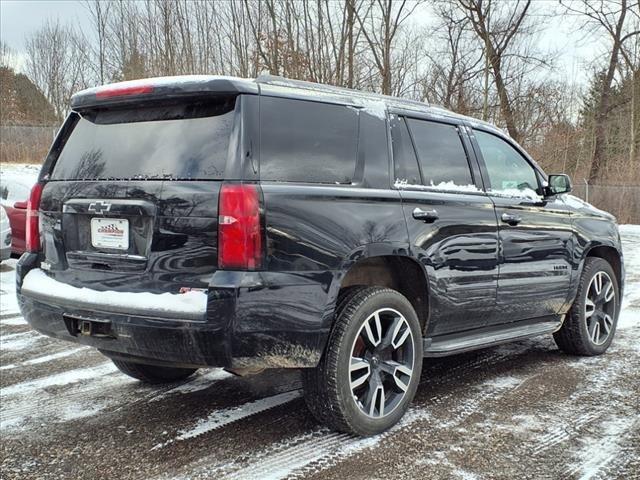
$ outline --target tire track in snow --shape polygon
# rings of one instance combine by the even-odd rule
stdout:
[[[295,473],[294,478],[305,474],[307,468],[325,459],[325,468],[331,465],[340,458],[345,458],[351,454],[377,444],[384,435],[362,439],[344,433],[332,432],[324,428],[298,436],[278,444],[271,448],[262,452],[255,457],[255,461],[245,467],[227,473],[219,472],[226,479],[250,480],[277,479],[290,477]]]
[[[195,437],[242,419],[256,414],[289,402],[301,396],[301,391],[292,391],[252,401],[239,406],[218,410],[209,415],[206,419],[201,419],[194,427],[180,431],[180,435],[176,437],[176,440],[184,440]]]
[[[84,346],[74,349],[64,350],[60,352],[47,355],[28,360],[23,361],[23,362],[0,366],[0,371],[13,369],[25,366],[37,365],[40,364],[45,363],[63,358],[74,355],[81,351],[85,351],[91,347]]]
[[[454,406],[459,399],[460,392],[447,391],[429,398],[424,404],[411,407],[399,423],[388,431],[374,437],[360,438],[328,431],[329,442],[319,452],[314,454],[317,440],[313,439],[304,440],[300,446],[295,446],[292,452],[284,451],[273,458],[271,454],[267,454],[270,459],[266,462],[256,461],[236,472],[229,474],[229,478],[302,478],[332,467],[353,455],[376,445],[386,438],[406,428],[419,421],[432,418],[432,406],[447,405],[454,420],[438,427],[449,429],[461,424],[470,416],[481,410],[483,404],[497,400],[505,394],[518,388],[526,379],[509,375],[490,378],[486,381],[474,386],[467,399]],[[483,369],[488,365],[498,363],[530,349],[532,345],[528,342],[515,344],[480,353],[479,357],[470,361],[466,361],[447,369],[446,373],[435,379],[430,378],[430,387],[441,386],[459,379],[473,378],[473,373]],[[426,381],[422,378],[420,386],[424,389]],[[252,476],[254,471],[260,472],[256,477]],[[228,471],[229,465],[222,467]],[[427,372],[423,366],[423,375]],[[471,391],[466,389],[464,395]]]
[[[287,392],[251,401],[238,406],[216,410],[212,412],[205,418],[199,419],[193,427],[178,431],[179,435],[169,441],[155,445],[152,450],[162,448],[176,441],[182,441],[199,436],[232,423],[287,403],[301,396],[301,391],[297,390],[295,391]]]
[[[330,468],[356,454],[379,444],[384,440],[419,421],[432,418],[430,411],[432,405],[411,407],[398,424],[387,431],[372,437],[362,438],[321,428],[292,438],[268,447],[257,454],[252,454],[249,463],[241,466],[233,462],[224,464],[207,473],[213,476],[231,479],[264,479],[303,478]],[[511,377],[511,381],[497,382],[493,379],[474,387],[470,398],[450,410],[455,419],[445,428],[453,428],[481,408],[483,404],[498,399],[519,384],[522,380]],[[431,399],[430,403],[451,405],[454,396],[451,392]]]
[[[577,453],[579,460],[565,470],[564,474],[572,478],[577,476],[581,480],[589,480],[595,478],[611,478],[609,472],[613,469],[616,459],[621,458],[625,464],[631,461],[631,455],[621,455],[620,445],[623,441],[639,422],[630,420],[626,418],[614,418],[608,417],[602,426],[603,435],[595,438],[591,437],[581,438],[582,447]],[[616,470],[620,470],[621,465],[617,465]]]
[[[0,315],[0,326],[21,326],[28,325],[27,321],[22,317],[21,313],[17,313],[5,314]]]
[[[227,379],[233,375],[221,369],[216,368],[205,373],[197,373],[193,376],[177,384],[173,384],[162,386],[154,386],[137,383],[138,387],[134,392],[127,392],[139,398],[133,400],[129,399],[124,399],[119,406],[113,409],[112,412],[126,411],[139,404],[163,401],[177,394],[189,394],[208,389],[214,385],[219,381]]]
[[[206,373],[198,373],[179,385],[175,385],[160,391],[148,399],[151,402],[155,402],[164,400],[170,396],[178,393],[185,394],[194,393],[208,388],[218,381],[228,379],[233,377],[233,374],[227,372],[222,369],[217,368],[204,372]]]
[[[173,384],[162,387],[147,386],[119,372],[113,363],[109,361],[93,367],[76,369],[9,386],[0,390],[0,398],[2,402],[2,410],[0,414],[0,430],[9,429],[19,425],[23,427],[25,423],[37,423],[37,419],[46,418],[62,422],[94,415],[100,411],[121,404],[114,412],[124,409],[129,409],[132,405],[166,398],[177,393],[191,393],[208,388],[218,380],[227,378],[231,375],[221,370],[216,370],[196,376],[178,385]],[[65,388],[65,391],[47,392],[47,388]],[[25,394],[35,396],[28,402],[23,401]]]
[[[575,436],[575,433],[585,426],[597,419],[606,411],[605,407],[597,410],[593,410],[585,414],[580,415],[565,424],[553,426],[546,434],[539,437],[537,444],[532,450],[532,455],[538,455],[551,448]]]
[[[81,417],[95,413],[95,410],[91,410],[79,408],[74,410],[74,406],[80,407],[89,403],[98,406],[96,402],[86,402],[87,394],[97,389],[102,389],[107,385],[118,383],[118,379],[112,375],[115,371],[115,366],[110,362],[106,362],[93,367],[76,369],[32,380],[11,385],[0,390],[0,397],[3,407],[0,413],[0,430],[5,430],[17,426],[23,427],[25,423],[32,423],[38,419],[48,417],[59,420],[68,420]],[[47,389],[65,387],[71,389],[63,392],[48,393]],[[89,381],[91,386],[87,388],[83,383]],[[28,402],[23,399],[30,398]]]
[[[215,459],[204,458],[195,462],[184,477],[178,475],[170,478],[192,478],[201,473],[212,478],[249,479],[259,479],[298,478],[330,468],[357,453],[376,445],[386,438],[418,421],[431,418],[430,410],[433,405],[448,404],[457,398],[458,393],[445,392],[426,400],[427,405],[411,407],[399,423],[388,431],[374,437],[362,438],[332,431],[326,428],[319,428],[270,445],[260,451],[244,455],[243,459],[224,462],[209,466]],[[523,380],[509,376],[507,380],[491,378],[473,389],[472,398],[453,409],[456,420],[452,424],[459,424],[479,409],[483,403],[495,400],[521,384]],[[457,365],[447,369],[446,373],[435,379],[430,378],[430,386],[443,385],[461,377],[468,378],[488,364],[495,363],[512,356],[520,351],[526,351],[529,346],[521,345],[520,347],[482,353],[471,361],[464,361]]]
[[[48,338],[34,331],[25,332],[9,334],[0,336],[0,351],[5,352],[9,351],[13,352],[27,349],[33,346],[35,344]]]
[[[582,413],[574,408],[575,403],[581,403],[585,400],[595,399],[604,392],[609,384],[615,382],[617,378],[627,372],[627,367],[624,355],[618,355],[611,359],[602,356],[576,360],[567,365],[580,369],[584,369],[583,387],[579,389],[556,407],[553,413],[563,420],[553,424],[547,433],[539,437],[532,449],[532,455],[537,456],[549,449],[577,436],[580,431],[589,425],[596,422],[608,412],[608,404],[597,404],[591,407],[588,412]],[[616,351],[627,346],[627,341],[619,341],[618,345],[614,345]],[[606,363],[604,369],[599,368],[601,363]]]
[[[68,385],[91,379],[116,372],[117,368],[110,362],[105,362],[94,367],[76,369],[24,382],[19,383],[5,387],[0,391],[0,394],[4,397],[19,395],[20,396],[43,390],[48,387],[55,386]]]

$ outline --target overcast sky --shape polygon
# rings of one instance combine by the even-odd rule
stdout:
[[[91,28],[87,9],[80,0],[0,0],[0,37],[17,53],[19,63],[24,57],[25,37],[36,29],[47,19],[59,19],[64,22],[71,22],[80,26],[83,31],[90,32]],[[585,84],[590,74],[590,66],[594,60],[605,51],[606,37],[587,37],[579,31],[577,21],[565,18],[561,20],[556,16],[549,19],[548,27],[540,37],[541,47],[557,49],[559,54],[555,75],[569,81],[575,81]],[[558,4],[557,0],[536,0],[535,9],[547,13],[557,8]],[[419,23],[428,22],[429,12],[427,7],[416,19]]]

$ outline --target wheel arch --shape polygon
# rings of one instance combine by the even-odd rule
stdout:
[[[341,291],[349,287],[360,286],[375,287],[386,287],[397,291],[406,297],[412,305],[419,319],[423,334],[428,324],[429,314],[429,288],[427,275],[421,264],[415,259],[406,255],[387,254],[385,255],[375,255],[363,257],[348,267],[338,285],[333,305],[334,309]]]
[[[623,285],[623,270],[622,255],[615,247],[608,245],[593,245],[585,251],[582,264],[582,268],[584,268],[584,262],[587,258],[592,257],[602,258],[610,264],[614,271],[619,288],[622,289]]]

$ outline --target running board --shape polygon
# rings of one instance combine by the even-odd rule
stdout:
[[[437,357],[460,353],[536,336],[556,332],[562,325],[562,317],[546,317],[533,321],[518,322],[514,325],[494,326],[461,333],[444,335],[439,337],[424,339],[423,347],[424,357]]]

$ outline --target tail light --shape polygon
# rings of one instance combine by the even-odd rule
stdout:
[[[39,218],[38,211],[40,206],[42,191],[45,184],[37,183],[32,188],[27,205],[26,220],[26,224],[25,228],[26,232],[25,236],[26,244],[26,250],[29,252],[36,252],[40,251],[40,246]]]
[[[261,217],[260,212],[260,191],[256,185],[248,184],[223,184],[220,191],[218,212],[219,216],[218,233],[218,267],[222,269],[232,269],[253,270],[261,267],[263,254]]]

